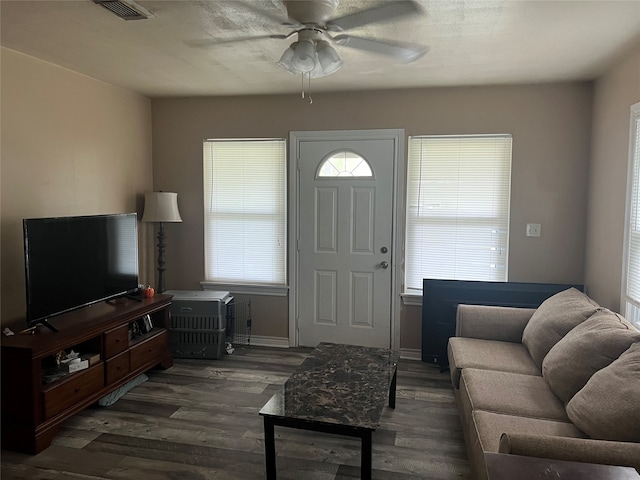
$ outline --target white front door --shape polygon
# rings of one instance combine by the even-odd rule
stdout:
[[[313,346],[322,341],[382,347],[391,347],[393,231],[394,201],[394,181],[398,152],[398,136],[381,134],[389,131],[366,131],[362,132],[323,132],[322,138],[301,138],[297,135],[294,149],[297,156],[298,194],[297,270],[296,309],[298,344],[302,346]]]

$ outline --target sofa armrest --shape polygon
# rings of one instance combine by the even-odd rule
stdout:
[[[467,305],[461,304],[457,306],[456,323],[456,336],[517,343],[521,343],[523,331],[529,320],[536,310],[531,308],[523,308],[477,305]]]
[[[640,443],[624,442],[553,436],[526,434],[503,433],[500,439],[499,448],[499,453],[504,453],[580,462],[633,467],[640,472]]]

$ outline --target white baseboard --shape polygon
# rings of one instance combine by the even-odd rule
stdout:
[[[419,362],[422,358],[422,353],[420,349],[415,349],[401,348],[400,351],[400,357],[403,359],[414,360],[418,360]]]
[[[285,337],[259,336],[252,335],[250,338],[250,345],[257,346],[270,347],[285,348],[289,348],[289,339]]]

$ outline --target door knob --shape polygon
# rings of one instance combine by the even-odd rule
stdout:
[[[383,261],[380,263],[380,267],[384,269],[388,268],[389,265],[387,261]]]

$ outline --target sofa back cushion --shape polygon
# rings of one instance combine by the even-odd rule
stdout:
[[[544,359],[542,365],[543,376],[551,389],[563,402],[567,403],[584,386],[594,373],[612,363],[635,342],[640,342],[640,332],[620,315],[603,308],[570,331],[554,345]]]
[[[555,344],[576,326],[594,314],[600,306],[576,288],[569,288],[545,300],[537,309],[529,321],[523,332],[522,341],[538,368],[542,368],[543,359]]]
[[[574,425],[594,439],[623,441],[630,442],[640,442],[640,343],[635,343],[625,352],[608,366],[595,373],[586,384],[569,402],[567,406],[567,413]]]

